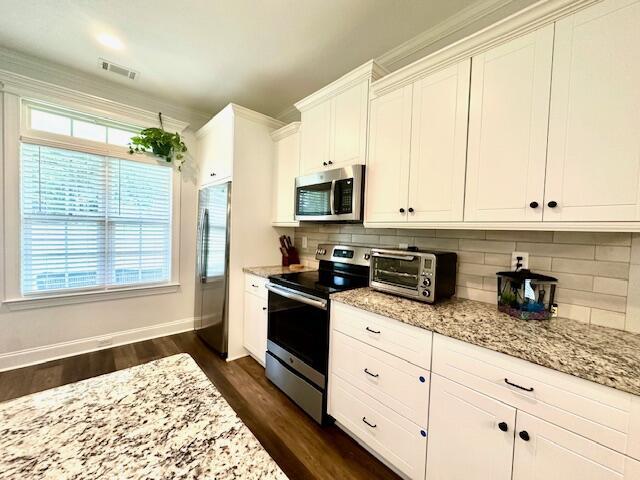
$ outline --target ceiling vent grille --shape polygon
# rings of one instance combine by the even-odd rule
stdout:
[[[129,78],[131,80],[135,80],[139,75],[139,73],[127,67],[121,66],[102,58],[98,58],[98,63],[99,67],[103,70],[114,73],[121,76]]]

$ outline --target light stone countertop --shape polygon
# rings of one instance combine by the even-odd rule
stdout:
[[[465,299],[453,299],[432,305],[375,291],[369,288],[363,288],[332,294],[331,300],[349,305],[472,344],[483,347],[625,392],[640,395],[640,335],[562,318],[556,318],[544,321],[520,320],[498,311],[496,305]]]
[[[288,267],[280,266],[260,266],[256,267],[244,267],[243,272],[255,275],[260,277],[267,278],[272,275],[275,275],[287,273],[296,273],[314,271],[318,269],[315,267],[306,267],[300,270],[292,270]]]

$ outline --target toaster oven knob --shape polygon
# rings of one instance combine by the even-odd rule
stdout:
[[[422,292],[423,296],[428,297],[430,296],[430,291],[427,289],[426,289]]]
[[[424,286],[429,287],[431,284],[431,280],[429,278],[425,278],[423,281]]]
[[[372,256],[368,253],[367,253],[365,254],[364,255],[364,260],[370,260],[370,256]]]

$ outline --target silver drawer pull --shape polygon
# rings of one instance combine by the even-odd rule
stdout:
[[[366,419],[366,417],[362,417],[362,421],[367,425],[372,428],[376,428],[377,426],[377,424],[373,424],[369,423]]]
[[[374,330],[367,326],[366,329],[369,332],[376,334],[380,334],[382,332],[375,330]]]
[[[507,385],[517,388],[521,390],[529,392],[533,392],[534,390],[534,388],[533,387],[529,387],[529,388],[518,385],[509,381],[508,378],[505,378],[504,381]]]
[[[377,378],[379,377],[379,374],[375,373],[377,374],[371,373],[366,367],[363,372],[372,377]]]

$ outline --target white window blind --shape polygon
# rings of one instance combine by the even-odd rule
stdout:
[[[21,264],[23,294],[72,289],[101,289],[118,286],[165,282],[169,281],[171,273],[171,209],[172,175],[171,168],[79,152],[23,143],[21,147],[21,195],[22,241]]]

